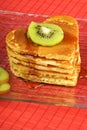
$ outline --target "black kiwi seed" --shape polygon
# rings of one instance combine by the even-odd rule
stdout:
[[[48,38],[52,37],[52,36],[55,32],[57,30],[51,30],[51,28],[50,31],[47,35],[45,32],[43,32],[41,28],[43,27],[39,25],[36,26],[37,32],[40,36],[44,38]],[[49,29],[48,27],[45,28],[48,28]]]

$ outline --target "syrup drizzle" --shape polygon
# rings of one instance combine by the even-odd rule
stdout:
[[[39,83],[27,80],[23,79],[26,84],[27,87],[31,89],[35,88],[33,89],[38,88],[39,88],[43,86],[44,84],[43,83]]]
[[[80,76],[81,80],[83,78],[87,78],[87,70],[82,67],[81,69]]]

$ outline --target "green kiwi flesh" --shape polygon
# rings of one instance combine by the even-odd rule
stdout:
[[[2,67],[0,67],[0,84],[8,82],[9,78],[9,73]]]
[[[28,28],[27,35],[28,38],[32,38],[30,39],[35,43],[39,45],[46,46],[53,46],[60,43],[63,39],[64,38],[64,34],[62,28],[57,25],[53,24],[45,23],[41,23],[31,22]]]
[[[6,93],[10,90],[10,86],[11,87],[9,83],[2,83],[4,84],[0,84],[0,94],[2,94]]]

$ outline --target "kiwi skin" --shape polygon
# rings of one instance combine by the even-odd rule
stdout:
[[[28,28],[27,35],[28,38],[31,38],[32,41],[37,44],[43,46],[53,46],[60,43],[63,39],[64,37],[64,33],[61,27],[58,26],[58,25],[46,23],[41,23],[31,22]],[[48,28],[46,29],[41,29],[43,28]]]

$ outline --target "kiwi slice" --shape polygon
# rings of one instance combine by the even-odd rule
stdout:
[[[44,46],[53,46],[60,43],[63,39],[64,38],[64,34],[62,28],[57,25],[53,24],[45,23],[41,23],[31,22],[28,28],[27,35],[28,38],[31,38],[32,41],[37,44]]]
[[[8,82],[9,78],[9,73],[2,67],[0,67],[0,84]]]
[[[0,84],[0,94],[2,94],[7,93],[10,89],[10,84],[8,83],[2,83],[4,84]]]

